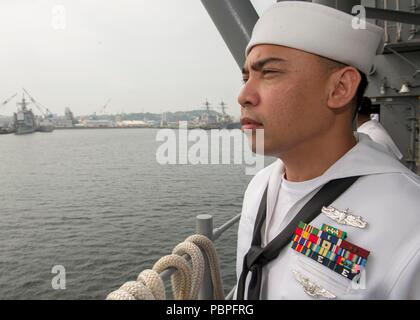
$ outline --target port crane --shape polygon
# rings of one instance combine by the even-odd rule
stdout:
[[[112,99],[110,99],[112,98],[108,99],[104,106],[102,107],[99,113],[100,114],[106,113],[105,112],[106,108],[109,104]]]
[[[24,92],[28,96],[31,101],[37,108],[44,117],[45,118],[52,118],[53,116],[53,115],[48,108],[47,108],[35,100],[29,93],[25,88],[22,88]]]
[[[17,94],[16,92],[15,94],[14,94],[10,97],[4,101],[0,104],[0,108],[8,104]]]
[[[97,120],[97,115],[102,115],[104,114],[107,107],[112,99],[110,99],[112,98],[108,99],[106,103],[102,106],[98,113],[96,112],[92,113],[94,114],[90,116],[91,121],[92,120]]]

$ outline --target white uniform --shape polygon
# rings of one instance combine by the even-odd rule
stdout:
[[[420,179],[365,134],[358,134],[359,140],[358,144],[338,161],[319,178],[303,183],[305,194],[291,199],[292,203],[279,205],[287,210],[283,211],[276,204],[282,203],[277,198],[281,189],[284,167],[280,159],[258,173],[250,183],[245,193],[238,235],[237,262],[237,276],[239,280],[242,269],[243,259],[250,247],[256,217],[262,196],[268,183],[267,208],[267,218],[262,240],[264,246],[275,237],[313,195],[327,182],[334,179],[358,175],[363,176],[331,205],[340,210],[348,208],[350,213],[362,217],[368,224],[366,229],[340,225],[322,213],[309,224],[320,229],[323,223],[347,232],[347,241],[370,251],[366,266],[366,272],[358,285],[315,261],[293,250],[289,245],[283,249],[278,257],[263,268],[263,278],[260,299],[315,299],[304,292],[302,284],[294,278],[294,270],[321,288],[325,289],[340,299],[420,299]],[[274,216],[281,212],[281,218]],[[250,279],[249,273],[245,289]]]
[[[403,156],[398,148],[388,133],[382,125],[378,121],[374,120],[371,120],[366,122],[359,127],[357,131],[369,135],[373,141],[378,143],[382,145],[393,155],[398,159],[401,160]]]

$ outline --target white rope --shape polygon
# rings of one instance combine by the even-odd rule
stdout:
[[[205,253],[209,265],[213,287],[214,298],[218,300],[224,300],[224,294],[219,265],[219,260],[215,249],[211,240],[204,236],[200,235],[194,235],[187,238],[184,242],[177,245],[174,249],[172,254],[163,257],[157,261],[151,270],[147,269],[140,273],[136,281],[131,281],[124,284],[119,289],[112,292],[107,296],[106,300],[165,300],[166,296],[163,282],[159,275],[166,269],[173,268],[177,270],[171,277],[173,297],[178,300],[194,300],[198,298],[198,293],[203,280],[204,268],[204,258],[201,252]],[[186,255],[191,256],[191,268],[187,261],[181,256]]]
[[[200,287],[203,278],[204,270],[204,259],[202,254],[200,248],[193,243],[185,241],[185,242],[178,244],[174,249],[172,253],[182,257],[185,254],[191,257],[192,270],[191,283],[191,288],[189,298],[191,300],[197,300]],[[180,285],[180,279],[179,270],[173,274],[171,278],[173,291],[174,291],[174,288],[178,288]]]
[[[162,257],[156,262],[152,269],[161,274],[165,270],[171,268],[176,268],[179,280],[172,283],[176,285],[173,287],[173,295],[176,300],[188,300],[190,296],[191,286],[191,269],[186,260],[180,256],[173,254]]]
[[[200,235],[193,235],[184,240],[187,242],[191,242],[199,246],[204,252],[206,254],[209,265],[213,287],[213,292],[215,300],[224,300],[224,296],[223,285],[220,272],[219,261],[217,253],[211,240],[204,236]]]
[[[146,269],[140,273],[137,279],[137,281],[141,282],[144,285],[149,289],[157,301],[158,300],[166,300],[166,297],[164,284],[158,273],[154,270]]]
[[[143,283],[136,281],[129,281],[131,282],[127,282],[120,287],[120,290],[126,291],[127,292],[133,296],[136,300],[155,300],[154,296],[148,287],[146,287]]]
[[[119,289],[112,292],[107,296],[106,300],[136,300],[133,295],[132,295],[124,290],[120,289]]]

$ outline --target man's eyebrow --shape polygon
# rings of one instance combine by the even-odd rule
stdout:
[[[286,61],[286,60],[281,58],[271,57],[269,57],[255,62],[255,63],[252,64],[251,69],[258,72],[259,71],[261,71],[264,66],[269,63],[287,62]],[[242,74],[248,74],[249,72],[249,70],[244,66],[242,70]]]

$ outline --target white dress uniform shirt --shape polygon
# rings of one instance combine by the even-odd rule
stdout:
[[[378,121],[374,120],[371,120],[366,122],[359,127],[357,131],[369,135],[373,141],[378,143],[382,145],[393,155],[398,159],[401,160],[403,156],[402,154],[388,133],[382,125]]]
[[[371,252],[370,253],[361,281],[357,284],[311,259],[293,250],[289,245],[283,249],[278,257],[263,268],[263,278],[260,299],[312,299],[324,297],[313,297],[304,292],[302,284],[293,276],[295,271],[318,286],[330,292],[338,299],[420,299],[420,178],[405,167],[382,147],[363,134],[357,134],[359,140],[356,146],[340,159],[321,176],[308,182],[296,183],[285,182],[283,178],[284,166],[280,159],[258,173],[250,183],[245,193],[238,233],[237,256],[237,279],[242,271],[243,259],[250,248],[255,221],[261,199],[268,183],[266,226],[263,230],[263,245],[272,240],[299,211],[310,198],[326,183],[334,179],[352,176],[363,176],[331,205],[340,210],[349,209],[350,213],[362,217],[368,224],[365,229],[339,224],[322,213],[309,224],[319,229],[323,223],[347,232],[346,240]],[[286,200],[278,198],[286,193]],[[282,186],[286,186],[286,190],[281,190]],[[299,193],[296,197],[289,195]],[[246,288],[250,279],[249,273]]]

